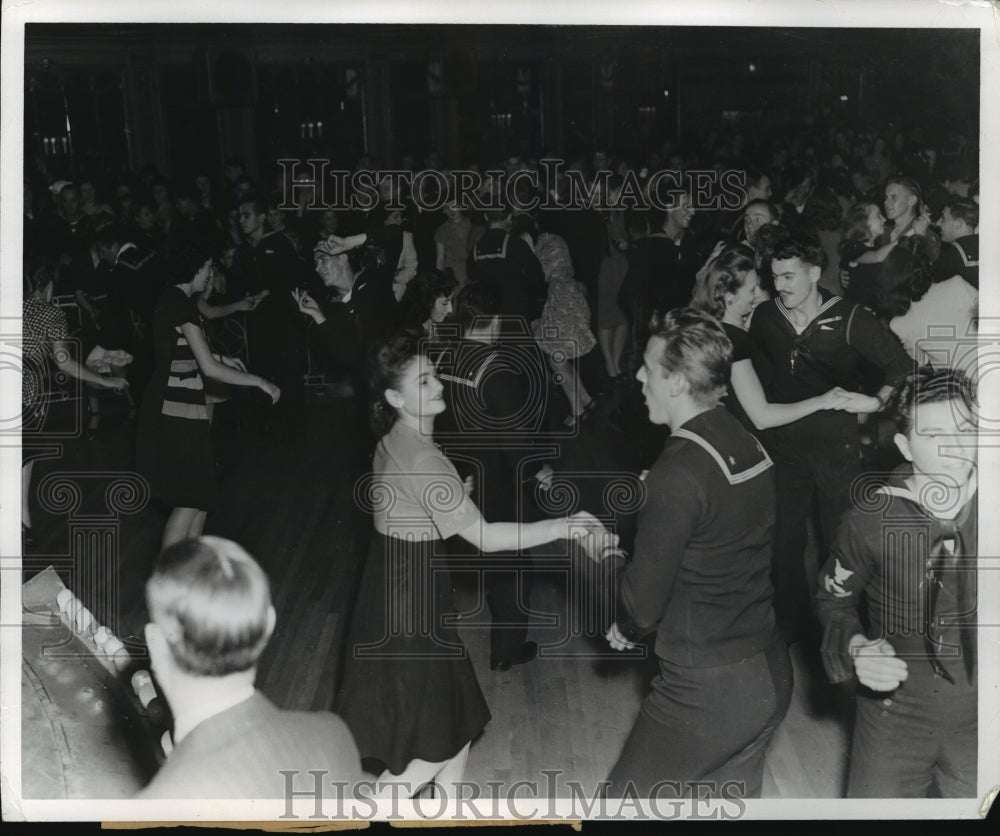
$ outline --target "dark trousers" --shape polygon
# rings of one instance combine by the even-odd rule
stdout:
[[[514,661],[520,656],[528,631],[530,615],[529,608],[531,572],[522,570],[530,569],[531,557],[514,552],[484,555],[484,580],[486,600],[491,614],[490,643],[491,651],[491,661]]]
[[[804,557],[807,543],[807,522],[814,510],[817,499],[821,529],[819,567],[825,560],[825,553],[832,541],[842,516],[851,507],[851,486],[860,474],[859,444],[855,419],[851,414],[848,422],[801,422],[766,436],[767,449],[775,463],[776,481],[776,515],[772,575],[775,615],[783,633],[799,635],[811,626],[811,592],[813,585],[807,576]]]
[[[933,786],[940,797],[972,798],[976,796],[978,727],[977,716],[977,686],[966,681],[964,672],[957,673],[955,686],[932,672],[928,663],[921,660],[909,660],[909,677],[892,694],[859,693],[850,761],[848,797],[927,797]]]
[[[270,424],[286,433],[299,432],[304,421],[305,397],[305,375],[307,367],[307,344],[304,323],[299,314],[281,301],[264,300],[248,322],[249,340],[249,370],[276,384],[281,391],[280,399],[270,412]]]
[[[653,680],[651,694],[644,700],[637,720],[610,775],[608,797],[672,798],[689,796],[718,797],[724,790],[726,797],[760,797],[766,748],[789,706],[794,676],[786,644],[779,641],[763,652],[737,662],[709,668],[685,668],[660,659],[660,674]],[[696,788],[689,785],[694,781],[707,783]]]

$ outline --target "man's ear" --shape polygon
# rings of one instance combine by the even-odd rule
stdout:
[[[145,625],[144,634],[149,652],[151,667],[155,673],[158,669],[162,674],[164,664],[169,662],[171,658],[171,651],[167,639],[159,625],[151,621]]]
[[[668,393],[671,397],[677,397],[690,389],[689,385],[685,376],[679,372],[675,372],[669,376]]]
[[[276,612],[273,605],[268,607],[266,633],[267,639],[270,639],[276,624]]]
[[[913,458],[908,439],[903,433],[896,433],[893,438],[894,441],[901,454],[903,455],[905,459],[912,462]]]

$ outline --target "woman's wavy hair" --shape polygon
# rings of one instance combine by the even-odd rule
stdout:
[[[753,249],[746,245],[737,245],[723,250],[697,279],[692,297],[691,306],[706,313],[720,321],[724,318],[726,307],[726,296],[737,293],[743,285],[748,273],[756,269]]]
[[[877,279],[878,295],[876,313],[888,319],[906,314],[913,303],[923,298],[932,283],[933,275],[928,240],[923,236],[913,235],[900,238],[881,265]]]
[[[376,437],[380,438],[390,431],[398,418],[397,410],[385,398],[385,390],[390,389],[398,389],[400,380],[410,364],[420,353],[419,338],[410,333],[403,332],[386,336],[372,347],[368,360],[368,371],[370,398],[369,409],[370,424]]]
[[[841,244],[869,241],[870,231],[868,224],[868,211],[871,206],[881,209],[876,202],[863,199],[849,209],[845,217],[841,230]]]
[[[430,317],[432,308],[437,299],[444,297],[450,297],[459,284],[451,270],[426,269],[417,273],[407,285],[400,303],[404,322],[417,326],[421,325]]]

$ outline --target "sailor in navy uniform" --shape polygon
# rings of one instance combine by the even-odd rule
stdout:
[[[793,676],[787,647],[776,632],[770,575],[775,514],[775,490],[773,464],[762,446],[721,403],[730,371],[732,346],[716,320],[692,308],[681,308],[654,320],[639,375],[651,422],[670,426],[671,434],[645,479],[645,499],[639,518],[633,556],[619,576],[617,617],[607,636],[614,650],[628,649],[654,632],[659,668],[630,735],[609,777],[611,797],[689,797],[693,791],[700,795],[760,796],[766,747],[788,708]]]
[[[134,357],[126,373],[132,396],[136,404],[141,403],[146,386],[153,371],[153,342],[152,329],[153,311],[158,297],[167,287],[164,265],[157,252],[129,240],[121,229],[114,225],[108,225],[98,230],[95,236],[95,246],[100,259],[110,271],[106,284],[107,298],[101,308],[100,321],[107,315],[112,321],[100,323],[100,330],[114,335],[106,342],[101,343],[105,348],[124,349]]]
[[[457,303],[462,338],[450,344],[438,361],[438,377],[444,385],[448,409],[437,418],[434,438],[464,479],[472,475],[474,498],[487,522],[522,519],[522,498],[530,494],[536,479],[545,473],[544,463],[538,456],[535,439],[545,420],[545,376],[539,372],[531,346],[499,341],[501,300],[493,287],[474,282],[460,292]],[[531,556],[517,551],[493,553],[484,557],[463,542],[456,543],[451,555],[458,561],[468,557],[477,572],[483,572],[486,597],[492,616],[491,635],[491,668],[500,672],[535,658],[537,645],[525,641],[529,625],[528,608],[531,572]]]
[[[754,344],[753,362],[771,403],[792,403],[823,394],[835,386],[858,394],[868,368],[876,370],[881,388],[877,395],[857,395],[850,407],[821,411],[787,425],[762,432],[760,436],[775,463],[777,482],[777,524],[775,534],[775,607],[782,632],[790,642],[808,635],[812,620],[804,556],[807,539],[807,520],[818,495],[822,542],[830,544],[842,514],[850,507],[850,487],[861,471],[860,444],[857,413],[876,413],[894,386],[914,365],[896,336],[867,309],[817,287],[826,258],[820,243],[802,235],[793,235],[779,242],[771,257],[778,297],[755,308],[748,333]]]
[[[293,438],[301,428],[304,420],[306,357],[307,346],[305,332],[292,291],[297,289],[301,274],[296,265],[296,253],[289,239],[281,232],[265,230],[267,202],[254,198],[246,198],[240,203],[238,219],[245,241],[238,246],[235,255],[234,276],[237,292],[257,293],[267,290],[267,295],[247,319],[249,360],[262,376],[275,382],[281,390],[283,396],[274,409],[272,429],[279,438]]]
[[[971,383],[959,371],[922,369],[906,378],[891,402],[898,432],[894,439],[907,462],[895,470],[887,484],[872,491],[858,490],[859,504],[845,515],[829,557],[819,576],[817,611],[824,628],[822,658],[831,682],[858,680],[857,705],[848,779],[848,797],[972,797],[977,794],[978,690],[976,649],[977,481],[975,454],[974,394]]]

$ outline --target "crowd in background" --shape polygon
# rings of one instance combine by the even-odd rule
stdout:
[[[720,325],[733,351],[725,407],[765,448],[778,473],[772,581],[778,630],[787,643],[812,639],[832,655],[830,628],[818,638],[812,594],[841,590],[840,564],[809,580],[804,567],[808,519],[818,510],[819,564],[826,564],[857,478],[883,456],[896,466],[899,427],[877,417],[915,367],[970,374],[978,306],[978,178],[975,140],[958,132],[812,123],[782,135],[728,128],[710,132],[688,147],[667,141],[640,160],[599,148],[563,161],[586,182],[600,184],[589,205],[568,205],[568,178],[556,179],[548,208],[524,213],[500,204],[481,211],[447,194],[439,211],[425,208],[441,194],[409,195],[383,180],[373,209],[312,207],[316,191],[281,169],[253,178],[236,159],[219,171],[169,176],[148,165],[136,175],[104,180],[78,172],[34,172],[24,185],[25,334],[43,357],[73,333],[82,343],[81,375],[88,384],[128,392],[139,424],[138,467],[172,509],[163,546],[198,536],[215,499],[208,432],[212,404],[242,386],[261,389],[270,435],[276,443],[301,435],[310,378],[343,383],[360,406],[383,393],[370,390],[365,357],[392,332],[422,341],[431,360],[471,328],[455,300],[498,323],[483,341],[531,348],[523,361],[545,384],[539,428],[581,431],[597,420],[639,448],[622,466],[639,472],[652,466],[665,438],[635,416],[650,338],[664,339],[655,317],[692,306]],[[720,191],[686,186],[670,196],[667,210],[615,205],[628,183],[646,184],[660,170],[739,172],[739,201],[727,205]],[[502,169],[500,184],[522,172],[541,172],[541,159],[561,157],[555,152],[449,165],[430,149],[419,164],[412,154],[397,167],[436,171]],[[527,644],[496,660],[498,670],[533,659]],[[44,373],[25,389],[26,408],[44,398]],[[92,389],[90,431],[100,429],[100,402]],[[202,465],[179,465],[185,457],[204,458]],[[355,168],[381,168],[366,157]]]

